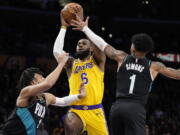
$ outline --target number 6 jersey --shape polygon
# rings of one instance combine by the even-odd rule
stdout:
[[[94,60],[92,56],[89,59],[84,61],[84,62],[78,59],[75,60],[73,64],[72,71],[71,75],[69,79],[70,93],[70,95],[79,93],[80,84],[83,82],[85,85],[87,96],[83,99],[81,101],[77,101],[72,104],[75,105],[93,105],[100,104],[102,101],[104,90],[104,72],[100,71],[99,67],[97,65]]]
[[[124,60],[117,73],[117,80],[116,97],[117,99],[121,99],[134,100],[135,102],[139,102],[143,104],[146,104],[148,96],[149,91],[150,91],[152,83],[150,72],[151,61],[145,58],[145,57],[140,59],[133,57],[135,56],[129,55],[124,59]]]

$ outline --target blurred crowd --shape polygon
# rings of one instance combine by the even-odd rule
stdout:
[[[124,1],[110,0],[112,1],[104,0],[93,0],[89,1],[79,0],[0,0],[0,5],[14,7],[22,8],[35,9],[53,11],[59,11],[59,8],[61,8],[66,4],[70,2],[76,2],[81,4],[85,10],[85,12],[92,15],[92,14],[104,17],[116,17],[118,16],[128,18],[126,17],[139,18],[149,18],[168,19],[166,18],[175,19],[180,18],[179,13],[178,15],[179,10],[178,5],[178,0],[171,1],[167,0],[160,1],[144,0],[134,0],[136,1],[128,0]]]
[[[179,87],[173,87],[171,84],[171,82],[164,84],[163,85],[163,81],[160,81],[158,82],[160,83],[155,89],[154,87],[154,92],[150,94],[149,99],[147,106],[147,116],[148,114],[147,120],[147,124],[149,132],[149,135],[180,135],[180,103],[179,96],[180,96],[178,91],[179,89]],[[166,79],[164,80],[168,81],[168,79]],[[162,80],[164,79],[163,78],[161,78]],[[159,76],[158,80],[160,78]],[[176,83],[178,83],[177,80]]]
[[[12,0],[14,1],[10,0],[0,0],[1,5],[6,6],[15,7],[22,8],[37,9],[45,9],[52,10],[52,9],[54,10],[58,8],[59,8],[60,4],[59,6],[58,0]]]

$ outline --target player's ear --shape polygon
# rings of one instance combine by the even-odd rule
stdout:
[[[36,80],[32,80],[30,83],[30,85],[32,85],[36,84],[35,81]]]
[[[136,51],[136,50],[133,44],[131,44],[131,46],[130,50],[133,55]]]
[[[31,85],[35,85],[39,83],[38,82],[36,78],[34,78],[30,83]]]

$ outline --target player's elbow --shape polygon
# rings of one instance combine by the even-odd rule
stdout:
[[[44,88],[47,90],[53,87],[53,83],[49,82],[51,81],[45,80],[44,83]]]
[[[53,54],[55,58],[57,58],[59,54],[56,50],[53,50]]]
[[[59,53],[57,51],[53,51],[53,54],[56,60],[57,62],[58,60]]]

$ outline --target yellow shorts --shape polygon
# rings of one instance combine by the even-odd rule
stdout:
[[[88,133],[88,135],[109,135],[108,129],[105,117],[104,112],[102,108],[97,108],[99,109],[87,110],[81,110],[71,109],[68,111],[76,113],[81,119],[83,123],[84,127],[83,131],[87,131]]]

